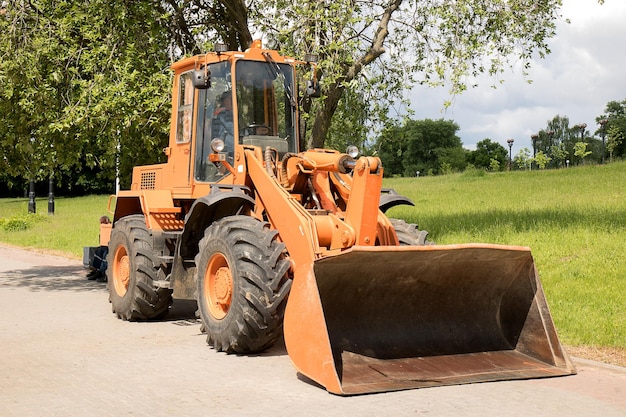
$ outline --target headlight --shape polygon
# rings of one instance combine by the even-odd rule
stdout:
[[[348,146],[346,152],[349,156],[353,158],[357,158],[359,154],[359,149],[355,146],[353,145],[349,145],[351,146]]]
[[[223,151],[225,147],[225,144],[223,140],[218,138],[214,138],[210,143],[212,151],[218,153]]]

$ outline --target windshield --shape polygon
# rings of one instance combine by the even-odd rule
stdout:
[[[195,180],[213,182],[218,181],[229,173],[223,166],[208,161],[211,152],[210,143],[212,139],[217,138],[224,140],[226,160],[233,164],[235,137],[240,144],[258,146],[264,149],[268,146],[277,150],[279,154],[297,151],[296,122],[296,104],[293,97],[294,87],[294,75],[292,66],[271,61],[264,62],[240,60],[236,62],[235,97],[233,91],[230,63],[226,61],[209,65],[211,86],[207,89],[200,89],[198,95],[195,162]]]
[[[238,112],[239,135],[243,144],[275,148],[279,153],[296,152],[296,137],[295,133],[296,113],[296,104],[292,95],[295,90],[294,85],[293,68],[289,65],[272,62],[242,61],[236,63],[236,88]]]

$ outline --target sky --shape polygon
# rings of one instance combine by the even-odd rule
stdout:
[[[626,0],[606,0],[604,5],[599,5],[596,0],[563,0],[562,16],[570,19],[571,23],[557,22],[557,35],[549,41],[550,54],[533,62],[528,75],[524,76],[521,70],[506,70],[502,77],[505,81],[494,90],[491,86],[494,80],[486,77],[477,88],[470,89],[457,97],[450,108],[443,110],[443,102],[450,97],[446,88],[415,87],[408,94],[414,119],[443,119],[455,121],[460,127],[458,134],[466,149],[475,149],[475,144],[486,137],[508,148],[507,139],[514,139],[512,155],[527,147],[532,152],[531,135],[547,127],[547,123],[557,115],[569,117],[570,127],[585,122],[589,132],[594,133],[599,127],[594,120],[603,113],[609,101],[626,100]]]

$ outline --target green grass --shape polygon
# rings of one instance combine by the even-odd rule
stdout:
[[[403,218],[429,231],[429,238],[439,244],[480,242],[527,246],[531,248],[557,328],[563,340],[566,344],[626,348],[626,233],[626,162],[616,164],[547,171],[495,173],[491,174],[466,173],[439,177],[406,178],[386,180],[385,185],[412,199],[417,207],[395,207],[387,213],[392,217]]]
[[[0,242],[32,249],[42,250],[76,259],[82,259],[82,246],[97,246],[99,235],[99,218],[103,215],[110,215],[107,211],[107,204],[108,196],[88,196],[76,198],[55,198],[55,213],[52,217],[47,215],[48,205],[48,198],[36,199],[37,214],[28,214],[28,199],[0,199]],[[8,222],[12,224],[17,224],[19,230],[2,226]],[[26,228],[19,228],[22,223],[26,224]]]
[[[531,248],[559,334],[566,344],[626,348],[626,163],[621,162],[603,166],[591,166],[557,170],[484,174],[479,171],[436,177],[386,179],[384,185],[395,189],[415,202],[415,207],[402,206],[391,209],[387,214],[418,224],[430,233],[429,238],[439,244],[479,242],[527,246]],[[56,215],[47,217],[47,199],[37,199],[38,215],[37,222],[27,218],[27,199],[0,199],[0,219],[14,219],[18,229],[24,216],[29,227],[25,230],[5,230],[0,221],[0,241],[14,245],[50,251],[77,259],[82,258],[82,247],[96,245],[98,241],[98,218],[107,212],[107,196],[89,196],[78,198],[56,198]]]

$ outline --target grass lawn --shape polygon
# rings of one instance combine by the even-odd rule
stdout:
[[[478,242],[529,246],[532,251],[560,337],[566,345],[616,350],[626,365],[626,241],[626,162],[620,162],[602,166],[590,166],[547,171],[488,173],[477,171],[434,177],[385,179],[384,186],[393,188],[414,201],[415,207],[402,206],[391,209],[388,215],[419,224],[420,228],[430,231],[429,239],[441,244]],[[47,198],[37,199],[38,216],[27,216],[27,199],[0,199],[0,242],[65,255],[77,259],[82,259],[82,247],[96,245],[98,241],[98,218],[107,212],[107,196],[88,196],[77,198],[56,198],[56,215],[47,216]],[[19,230],[21,222],[27,222],[30,228]]]
[[[48,197],[36,199],[37,214],[28,216],[28,199],[0,199],[0,242],[66,256],[76,259],[82,259],[82,246],[97,246],[99,235],[99,218],[103,215],[110,215],[107,210],[107,204],[108,196],[87,196],[76,198],[55,198],[55,213],[52,217],[47,214],[48,206]],[[26,230],[19,230],[22,224],[29,226]],[[6,223],[11,223],[7,231]]]

